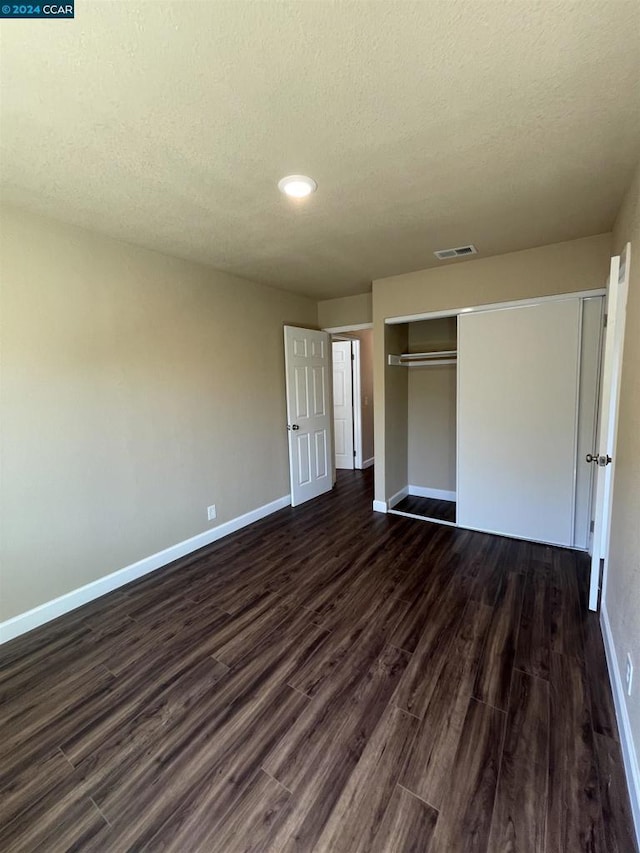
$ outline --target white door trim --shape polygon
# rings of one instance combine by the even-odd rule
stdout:
[[[359,331],[364,330],[373,329],[373,323],[354,324],[344,326],[332,327],[325,327],[323,330],[331,334],[337,334],[354,331]]]
[[[364,324],[360,326],[354,326],[332,330],[324,330],[332,334],[332,344],[334,334],[337,341],[352,341],[352,384],[353,406],[353,435],[355,456],[354,457],[354,468],[361,470],[374,465],[374,458],[363,460],[362,422],[362,401],[361,378],[361,341],[354,335],[348,333],[363,328],[372,329],[372,324]]]
[[[606,295],[606,288],[599,289],[571,292],[510,301],[484,304],[453,309],[384,318],[384,323],[388,325],[398,324],[422,320],[450,317],[462,314],[474,313],[535,305],[546,302],[563,301],[569,299],[581,299],[589,297]]]
[[[333,439],[335,468],[343,470],[353,470],[355,466],[355,419],[356,411],[354,381],[353,339],[345,336],[338,339],[331,339],[333,400],[333,416],[332,421],[334,435]]]

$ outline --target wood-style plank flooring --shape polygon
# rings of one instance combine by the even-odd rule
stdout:
[[[400,852],[520,851],[630,853],[634,848],[619,745],[597,618],[586,610],[586,559],[575,553],[372,512],[372,472],[341,472],[334,492],[302,507],[282,511],[164,569],[2,647],[0,746],[0,850],[5,851],[303,851]]]
[[[396,511],[408,513],[426,518],[433,519],[455,523],[456,519],[456,502],[416,496],[407,496],[392,508]]]

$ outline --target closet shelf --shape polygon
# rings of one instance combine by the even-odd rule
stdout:
[[[454,348],[449,350],[443,350],[414,353],[403,353],[399,355],[388,354],[388,364],[394,366],[420,367],[456,364],[457,358],[457,352]]]

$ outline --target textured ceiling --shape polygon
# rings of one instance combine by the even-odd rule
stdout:
[[[609,231],[640,148],[640,5],[637,0],[381,0],[218,2],[101,2],[77,0],[75,21],[2,21],[1,175],[5,200],[135,243],[211,265],[251,279],[323,298],[366,291],[371,279],[438,264],[432,250],[473,242],[483,256]],[[289,173],[306,173],[318,180],[318,193],[301,204],[278,194],[277,179]]]

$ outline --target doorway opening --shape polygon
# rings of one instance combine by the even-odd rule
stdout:
[[[331,334],[332,348],[334,435],[335,468],[344,470],[365,469],[374,465],[373,419],[373,328],[355,328],[336,331]]]
[[[389,509],[390,513],[409,516],[452,525],[456,524],[456,464],[457,338],[457,316],[413,321],[406,324],[406,350],[397,360],[407,374],[407,484]]]

